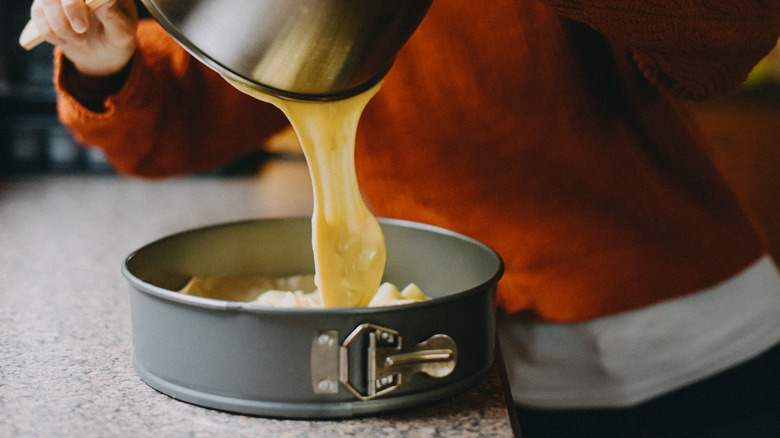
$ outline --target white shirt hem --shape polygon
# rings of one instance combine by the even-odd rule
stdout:
[[[514,400],[518,404],[546,408],[588,408],[629,406],[696,382],[757,356],[780,341],[780,273],[769,256],[765,256],[737,275],[713,287],[697,293],[628,312],[583,323],[559,324],[536,321],[525,314],[501,315],[498,322],[499,337]]]

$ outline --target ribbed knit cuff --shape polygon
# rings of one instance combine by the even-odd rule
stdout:
[[[107,98],[118,93],[123,87],[128,77],[132,67],[133,59],[120,71],[110,76],[90,76],[80,73],[68,59],[60,54],[61,58],[60,83],[62,88],[70,94],[82,105],[89,110],[97,113],[101,113],[106,111],[105,103]]]

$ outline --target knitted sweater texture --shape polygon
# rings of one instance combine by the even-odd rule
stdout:
[[[706,153],[706,145],[678,99],[708,99],[736,90],[754,64],[774,46],[780,33],[780,1],[618,0],[569,1],[493,0],[488,3],[459,0],[435,1],[418,31],[400,53],[379,94],[369,104],[360,122],[356,162],[361,188],[376,214],[430,223],[470,235],[497,249],[506,262],[506,273],[499,285],[498,302],[508,312],[528,310],[549,321],[577,322],[626,311],[707,288],[741,271],[765,252],[765,247]],[[214,73],[189,56],[153,22],[142,22],[138,30],[139,48],[119,91],[104,98],[98,112],[86,108],[78,98],[86,94],[58,54],[56,58],[60,117],[82,143],[101,147],[119,172],[150,177],[172,176],[216,167],[262,147],[263,140],[287,125],[276,109],[241,95]]]

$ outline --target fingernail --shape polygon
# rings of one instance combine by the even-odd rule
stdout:
[[[81,18],[75,18],[72,22],[72,26],[74,31],[78,33],[84,33],[87,29],[87,24],[85,20]]]

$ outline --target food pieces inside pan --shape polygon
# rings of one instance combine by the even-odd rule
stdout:
[[[314,284],[314,275],[298,275],[286,277],[275,277],[259,275],[235,275],[233,276],[197,276],[192,278],[180,292],[189,295],[222,300],[244,302],[263,306],[297,308],[323,308],[321,295]],[[376,307],[406,304],[423,301],[428,299],[418,286],[412,283],[401,290],[389,282],[381,283],[367,307]]]

